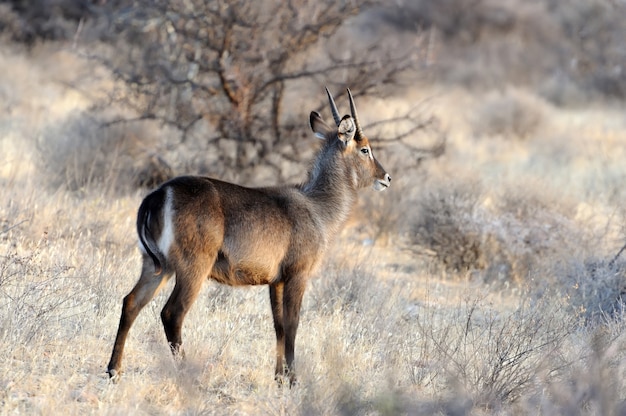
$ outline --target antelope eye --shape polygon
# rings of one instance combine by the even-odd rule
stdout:
[[[363,153],[365,155],[369,154],[369,149],[365,147],[361,149],[361,153]]]

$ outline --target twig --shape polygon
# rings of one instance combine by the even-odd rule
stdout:
[[[612,267],[616,264],[615,263],[619,257],[626,249],[626,245],[625,243],[622,247],[608,264],[609,268],[614,268]]]
[[[20,222],[9,227],[1,231],[0,230],[0,234],[2,234],[6,233],[24,223],[30,221],[26,219],[21,221]]]
[[[76,50],[79,38],[81,34],[84,24],[84,17],[81,17],[76,31],[73,38],[72,49]]]

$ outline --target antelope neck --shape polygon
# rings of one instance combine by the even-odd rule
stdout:
[[[353,175],[337,144],[326,144],[318,155],[311,170],[307,181],[300,187],[304,195],[308,197],[321,215],[320,220],[328,227],[338,230],[347,218],[357,198],[357,190]]]

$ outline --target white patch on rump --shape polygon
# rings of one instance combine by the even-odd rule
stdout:
[[[166,195],[163,212],[163,229],[157,243],[160,251],[167,257],[174,239],[173,216],[173,189],[169,187],[165,189]]]

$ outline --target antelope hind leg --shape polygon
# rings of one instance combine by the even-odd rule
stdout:
[[[141,310],[158,292],[167,281],[172,274],[165,272],[159,275],[154,275],[154,265],[152,260],[148,257],[144,255],[141,275],[135,286],[131,291],[124,299],[119,325],[110,361],[107,367],[108,374],[112,378],[118,375],[120,371],[124,347],[127,336],[132,325]]]

